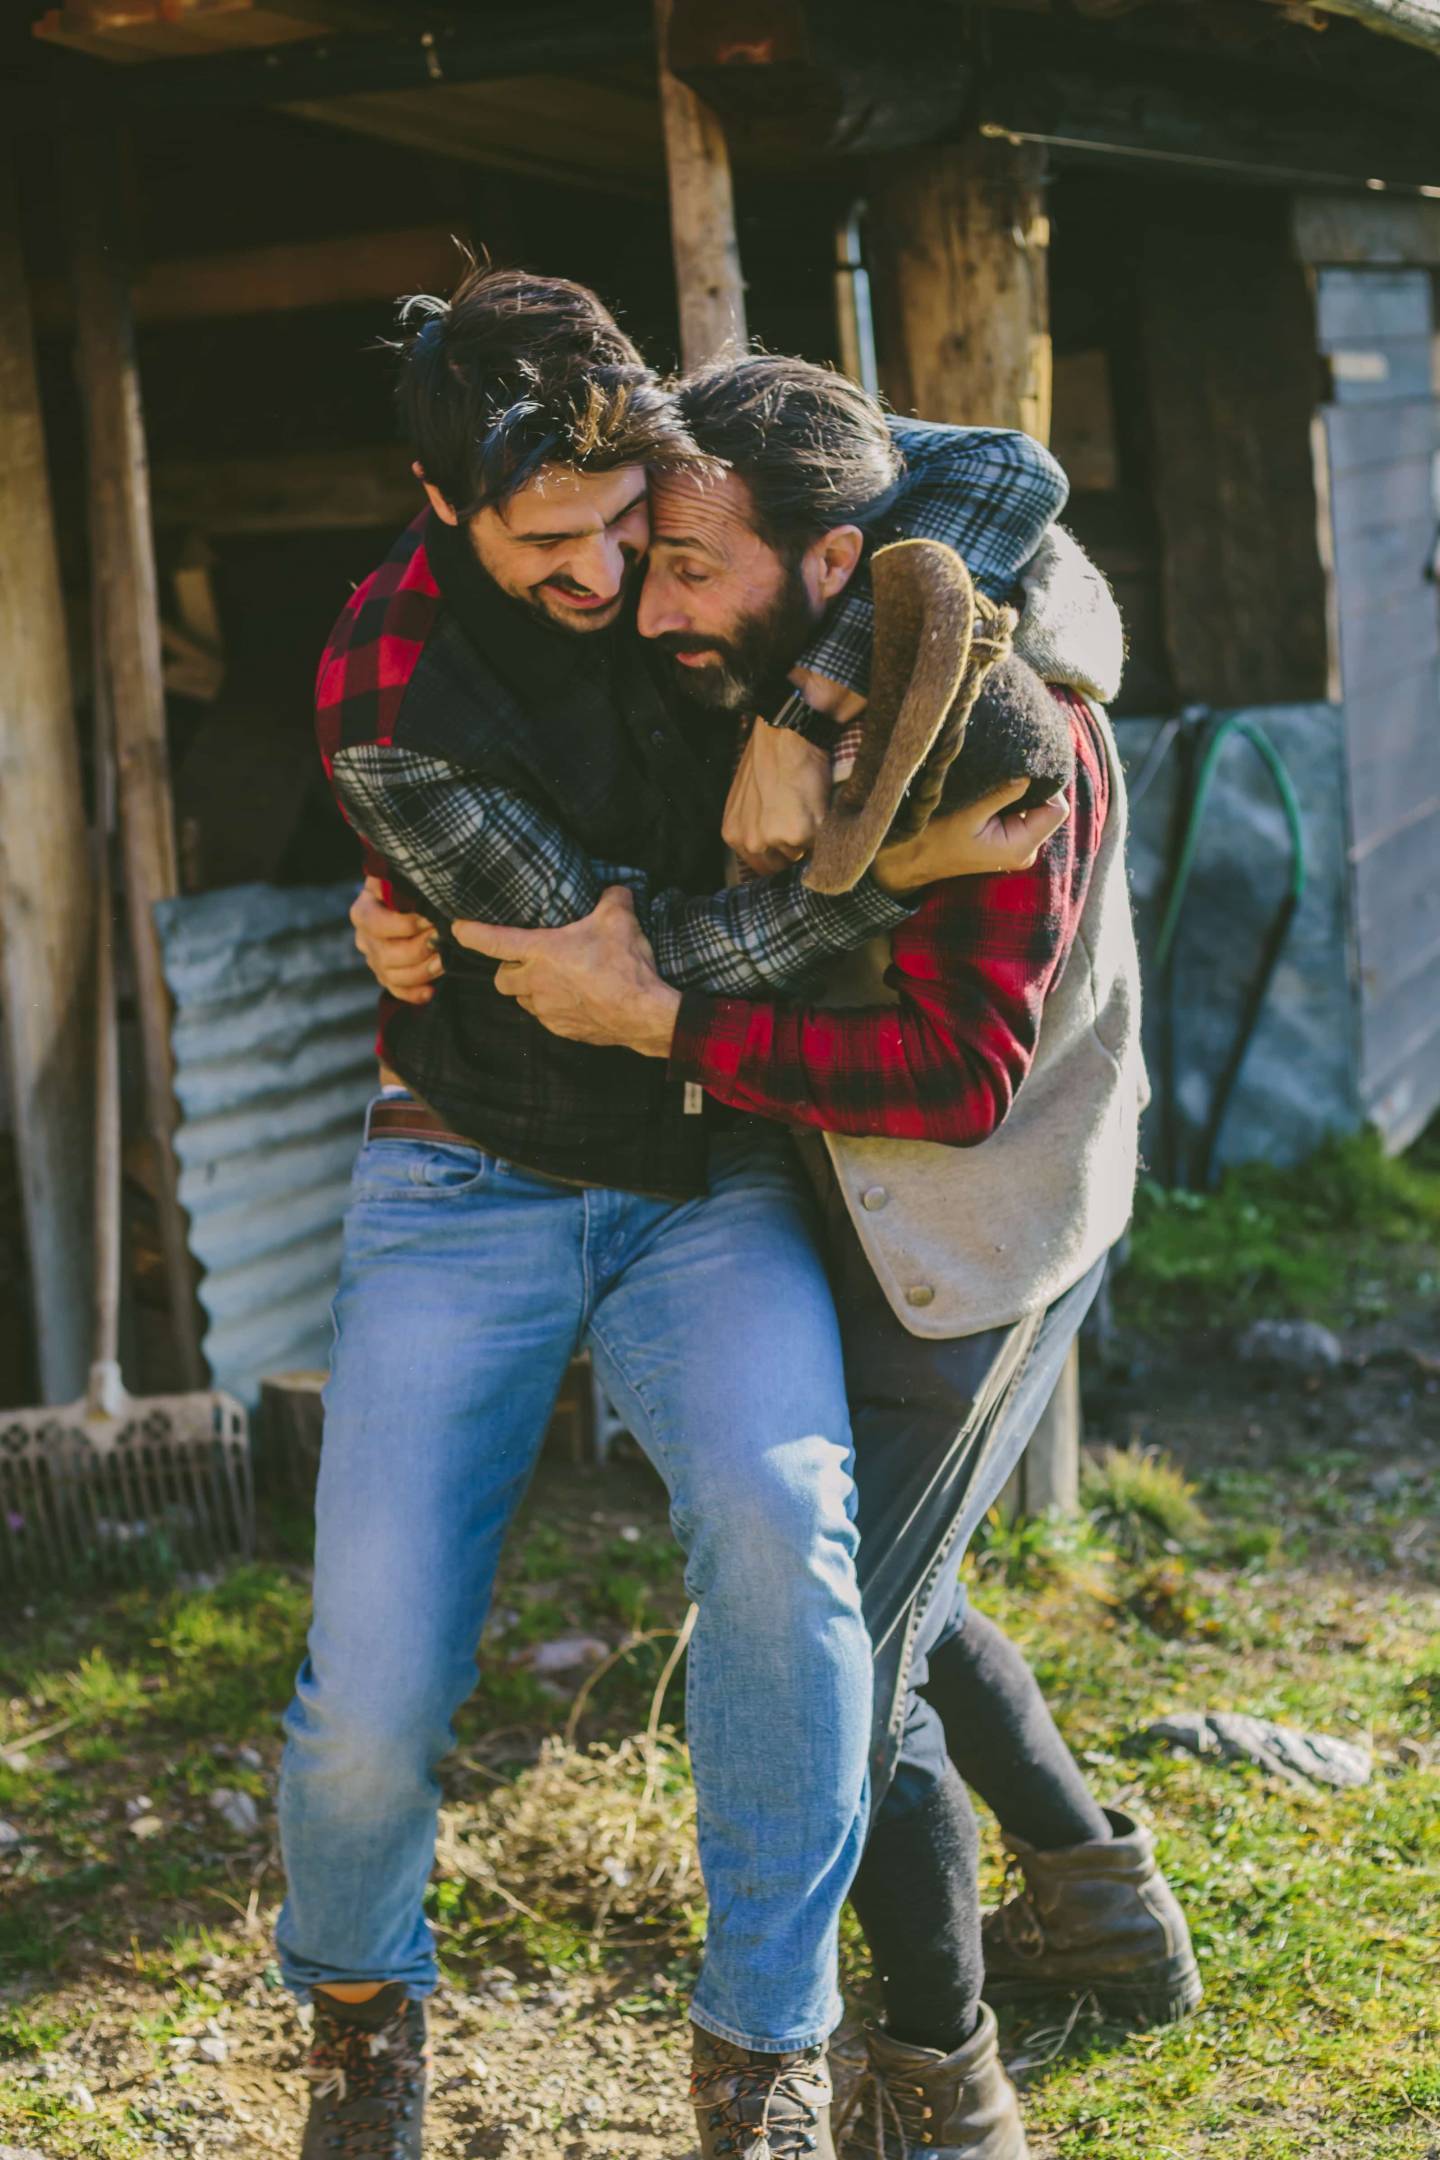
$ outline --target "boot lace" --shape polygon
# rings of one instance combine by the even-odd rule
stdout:
[[[932,2142],[930,2126],[933,2114],[925,2087],[888,2080],[872,2063],[866,2067],[840,2113],[836,2128],[844,2143],[845,2160],[906,2160],[911,2152]]]
[[[421,2095],[426,2066],[424,2046],[403,2005],[386,2024],[375,2031],[327,2020],[311,2048],[306,2068],[315,2107],[324,2107],[325,2148],[343,2160],[405,2160],[405,2126],[413,2117]]]
[[[1005,1946],[1020,1958],[1033,1959],[1043,1954],[1046,1946],[1045,1930],[1032,1893],[1027,1883],[1019,1856],[1011,1853],[1007,1858],[1001,1893],[1002,1901],[990,1918],[988,1926],[997,1929]]]
[[[714,2144],[713,2151],[740,2160],[802,2160],[817,2149],[820,2114],[832,2097],[830,2081],[821,2053],[773,2065],[723,2062],[696,2072],[691,2083],[691,2103],[711,2114],[713,2127],[727,2133]]]

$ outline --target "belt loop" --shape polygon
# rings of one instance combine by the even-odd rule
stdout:
[[[380,1091],[369,1099],[366,1107],[362,1145],[369,1145],[371,1137],[371,1125],[372,1115],[376,1108],[385,1104],[400,1101],[414,1101],[413,1095],[408,1088],[382,1087]]]

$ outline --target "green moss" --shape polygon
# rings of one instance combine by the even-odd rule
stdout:
[[[1417,1261],[1412,1247],[1440,1242],[1440,1134],[1438,1127],[1405,1156],[1387,1157],[1373,1131],[1328,1142],[1304,1164],[1281,1170],[1259,1162],[1229,1171],[1213,1195],[1171,1190],[1146,1181],[1140,1191],[1120,1297],[1127,1310],[1147,1327],[1164,1329],[1192,1322],[1198,1313],[1210,1324],[1226,1324],[1258,1314],[1307,1315],[1333,1320],[1383,1309],[1395,1296],[1426,1294],[1422,1279],[1429,1273],[1433,1297],[1433,1253]]]

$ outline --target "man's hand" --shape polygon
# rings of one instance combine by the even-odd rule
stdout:
[[[813,711],[831,718],[840,726],[847,725],[865,711],[866,701],[863,695],[830,678],[803,667],[790,670],[789,679]]]
[[[422,1006],[432,1000],[434,979],[444,971],[438,951],[438,934],[423,916],[395,911],[384,902],[380,881],[368,876],[350,911],[356,946],[384,990],[400,1001]]]
[[[526,930],[461,921],[451,926],[458,944],[501,961],[495,988],[514,998],[551,1032],[566,1039],[602,1046],[625,1046],[648,1056],[669,1056],[681,996],[656,971],[653,952],[637,920],[631,894],[625,887],[608,887],[590,915],[561,928]]]
[[[831,758],[797,732],[756,721],[740,760],[726,803],[721,837],[749,869],[764,874],[781,870],[807,855],[830,802]]]
[[[1011,807],[1027,792],[1030,782],[1021,777],[966,808],[934,816],[918,836],[885,845],[876,858],[872,875],[885,891],[900,897],[935,882],[962,875],[1002,873],[1031,867],[1043,846],[1069,817],[1069,803],[1062,793],[1036,809],[1022,811]]]

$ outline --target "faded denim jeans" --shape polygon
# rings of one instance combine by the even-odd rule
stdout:
[[[852,1454],[837,1326],[807,1187],[784,1134],[759,1126],[713,1143],[711,1194],[684,1204],[558,1184],[473,1150],[389,1137],[368,1140],[358,1160],[348,1214],[318,1496],[314,1619],[287,1724],[280,1812],[289,1893],[278,1931],[284,1978],[301,1995],[327,1981],[401,1980],[417,1996],[436,1985],[435,1948],[421,1909],[437,1830],[437,1765],[452,1743],[451,1719],[476,1684],[476,1652],[503,1541],[528,1482],[568,1359],[587,1342],[608,1395],[663,1477],[699,1618],[689,1657],[687,1714],[711,1921],[692,2015],[722,2038],[776,2052],[818,2043],[838,2021],[837,1920],[864,1844],[872,1669],[856,1583]]]

